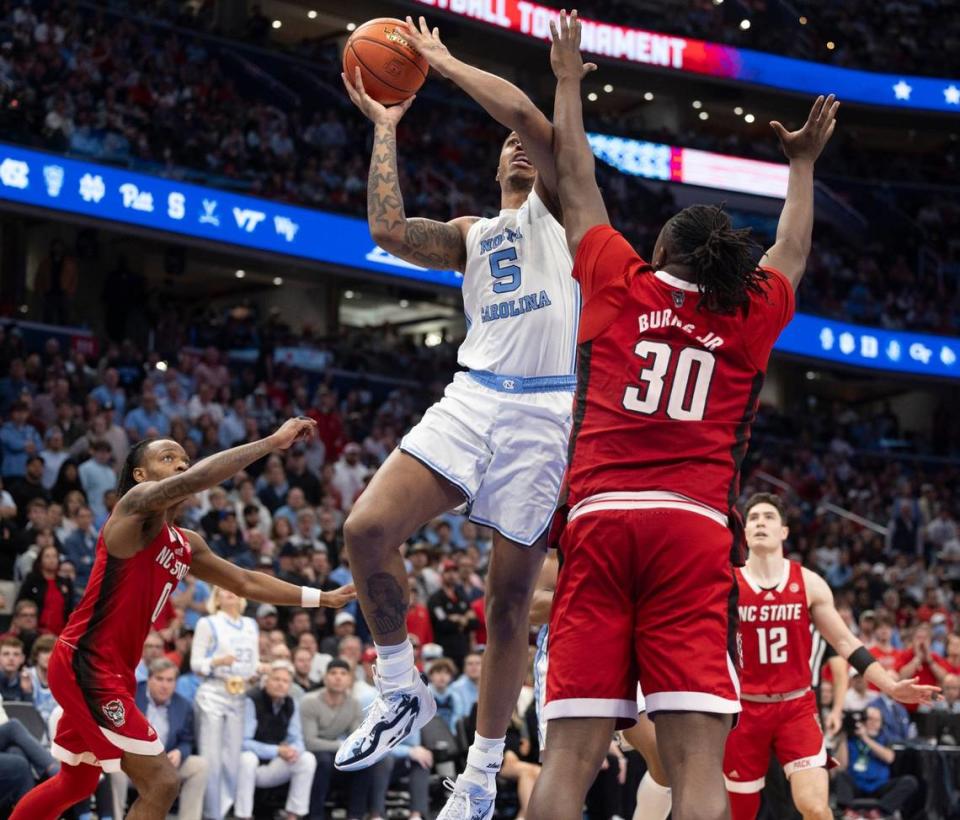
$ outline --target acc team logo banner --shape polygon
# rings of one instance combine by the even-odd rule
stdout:
[[[886,74],[850,69],[622,26],[583,18],[582,47],[589,54],[663,68],[718,77],[807,94],[836,93],[843,101],[915,109],[927,109],[960,113],[960,80]],[[558,18],[558,11],[526,0],[415,0],[422,5],[459,15],[538,39],[550,40],[549,22]]]

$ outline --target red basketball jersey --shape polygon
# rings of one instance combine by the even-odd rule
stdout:
[[[739,492],[739,474],[772,346],[794,311],[794,290],[782,274],[772,269],[759,294],[751,294],[745,307],[729,316],[698,308],[700,294],[696,286],[646,265],[620,233],[605,224],[588,230],[578,248],[573,273],[581,286],[583,305],[579,334],[578,378],[568,472],[570,506],[588,497],[607,492],[665,491],[683,495],[729,516]]]
[[[735,569],[739,590],[739,611],[743,666],[741,674],[741,687],[744,694],[782,694],[811,687],[812,628],[801,564],[785,559],[782,579],[774,588],[762,589],[750,575],[746,567]]]
[[[163,610],[171,594],[188,572],[191,560],[191,551],[187,537],[176,527],[165,525],[148,546],[129,559],[109,556],[101,530],[89,583],[79,604],[72,614],[60,637],[68,645],[75,647],[74,669],[82,686],[94,689],[111,688],[104,683],[120,683],[131,691],[134,686],[134,671],[141,658],[143,645],[152,623]]]

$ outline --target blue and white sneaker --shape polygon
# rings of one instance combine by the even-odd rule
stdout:
[[[383,681],[374,666],[374,678],[379,694],[370,706],[367,715],[361,724],[342,744],[335,757],[335,767],[342,771],[355,771],[370,767],[386,756],[390,751],[413,731],[426,725],[436,715],[437,707],[433,696],[415,668],[411,672],[411,681],[408,687],[385,689]]]
[[[444,807],[437,816],[437,820],[490,820],[494,817],[496,795],[496,791],[489,791],[475,783],[467,780],[462,775],[457,778],[455,783],[448,779],[444,780],[443,785],[451,792]]]

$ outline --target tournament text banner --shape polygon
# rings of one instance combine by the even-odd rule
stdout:
[[[673,70],[695,73],[812,95],[834,93],[845,102],[960,113],[960,79],[934,78],[900,74],[887,74],[845,68],[677,36],[626,27],[583,18],[582,47],[588,54]],[[558,10],[524,0],[414,0],[420,4],[542,40],[550,40],[549,23],[559,17]]]

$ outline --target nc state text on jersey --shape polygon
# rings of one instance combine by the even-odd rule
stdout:
[[[799,603],[790,603],[788,604],[776,604],[756,606],[742,606],[738,607],[741,622],[767,622],[800,620],[803,616],[803,605]]]
[[[189,569],[189,565],[177,559],[173,551],[168,547],[164,546],[157,555],[156,562],[162,567],[176,577],[178,581],[183,580]]]
[[[699,335],[695,323],[684,322],[676,316],[670,307],[642,314],[638,317],[639,333],[643,334],[649,330],[655,330],[670,327],[678,327],[684,332],[692,336],[709,351],[721,346],[725,341],[710,331]]]

